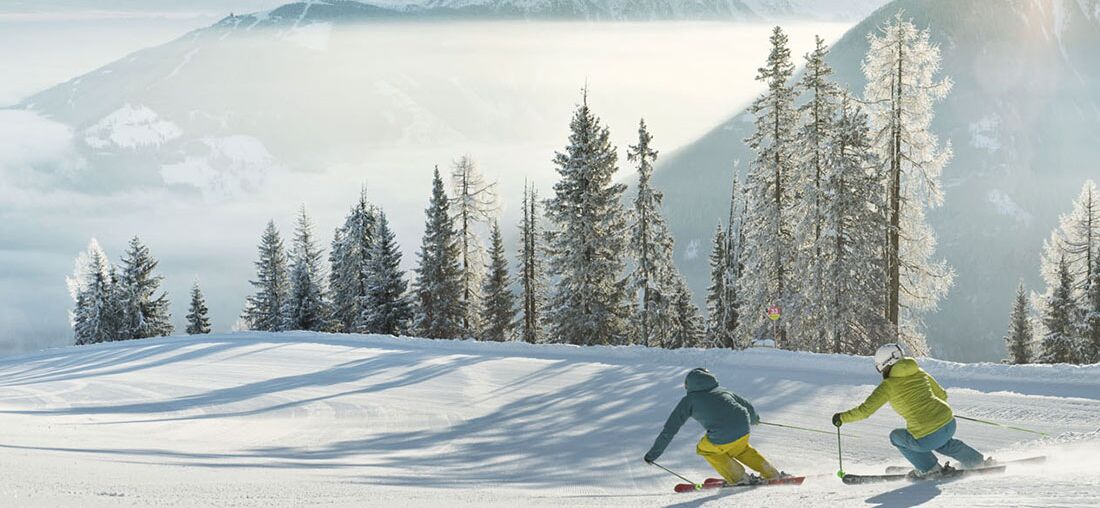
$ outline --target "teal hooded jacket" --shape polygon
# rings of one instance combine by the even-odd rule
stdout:
[[[665,423],[664,427],[645,457],[649,461],[658,459],[688,418],[696,419],[706,430],[706,435],[713,444],[728,444],[749,434],[750,426],[759,423],[759,417],[751,404],[739,396],[719,386],[716,377],[705,369],[697,368],[689,372],[685,379],[685,387],[687,394],[682,398]]]

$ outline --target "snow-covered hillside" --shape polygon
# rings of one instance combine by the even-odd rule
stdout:
[[[387,337],[251,333],[169,338],[54,350],[0,360],[0,504],[11,506],[217,505],[222,506],[724,506],[733,503],[755,506],[911,506],[922,503],[934,506],[1094,506],[1100,503],[1100,399],[1100,367],[967,365],[927,360],[923,364],[946,386],[956,413],[1035,428],[1052,434],[1039,442],[1027,435],[960,421],[960,436],[986,453],[1005,459],[1046,453],[1051,459],[1042,466],[1012,466],[1006,474],[944,483],[845,486],[836,477],[836,437],[763,426],[754,429],[754,443],[771,461],[784,470],[812,475],[803,486],[740,492],[670,494],[675,480],[640,460],[682,392],[682,374],[690,367],[707,366],[729,387],[754,401],[764,421],[829,429],[829,415],[861,401],[877,380],[869,359],[760,350],[746,352],[552,346],[401,339]],[[878,471],[901,460],[886,438],[900,420],[886,408],[867,422],[845,426],[845,469],[850,473]],[[711,473],[693,451],[701,429],[689,422],[661,461],[698,479]]]

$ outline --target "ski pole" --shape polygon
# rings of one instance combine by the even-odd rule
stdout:
[[[974,418],[959,415],[955,415],[955,418],[975,422],[993,426],[1005,428],[1040,435],[1044,437],[1048,437],[1048,434],[1043,432],[1022,428],[998,423]]]
[[[841,430],[839,426],[837,428],[838,454],[838,458],[839,468],[837,472],[837,476],[841,478],[845,477],[845,473],[843,469],[842,450],[841,439]]]
[[[817,429],[807,428],[790,425],[781,424],[761,421],[760,424],[765,425],[783,428],[812,432],[826,434],[831,434],[831,432],[821,430]]]
[[[654,465],[694,486],[696,490],[702,489],[702,484],[698,484],[679,474],[665,467],[654,461],[649,463]]]

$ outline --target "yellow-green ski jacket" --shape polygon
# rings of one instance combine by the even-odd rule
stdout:
[[[946,402],[947,393],[933,378],[919,367],[913,358],[904,358],[891,367],[888,377],[882,381],[861,405],[840,415],[841,421],[845,423],[855,422],[868,418],[887,402],[906,422],[907,429],[917,440],[940,429],[954,418],[951,408]]]

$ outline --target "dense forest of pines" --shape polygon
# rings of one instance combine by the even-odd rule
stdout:
[[[504,247],[498,216],[500,195],[467,155],[456,161],[450,171],[450,194],[438,167],[434,172],[414,274],[401,270],[401,251],[384,211],[369,200],[365,188],[335,232],[326,259],[306,209],[301,207],[289,247],[272,220],[260,235],[251,293],[236,328],[269,331],[304,330],[579,344],[745,348],[764,338],[785,349],[869,355],[880,343],[901,342],[914,354],[928,353],[921,317],[935,308],[953,282],[953,270],[935,258],[935,237],[925,218],[926,209],[943,204],[938,177],[952,155],[930,130],[935,104],[950,92],[951,80],[938,76],[941,55],[925,31],[899,16],[868,37],[870,48],[862,64],[868,84],[860,96],[832,81],[827,46],[819,38],[797,80],[786,34],[777,26],[770,36],[771,50],[757,77],[767,88],[751,105],[756,131],[745,141],[755,154],[742,179],[734,165],[729,215],[716,220],[704,320],[674,260],[675,243],[663,216],[661,191],[650,180],[659,151],[645,120],[639,121],[637,143],[628,147],[626,161],[636,173],[636,188],[618,182],[620,162],[608,128],[590,107],[586,90],[572,117],[568,142],[551,160],[560,177],[545,200],[533,186],[525,185],[514,268]],[[1100,194],[1088,181],[1079,199],[1046,245],[1041,266],[1048,290],[1030,297],[1021,284],[1006,340],[1011,362],[1091,362],[1100,359]],[[157,262],[136,237],[119,265],[114,266],[93,239],[68,283],[75,302],[72,322],[77,345],[172,334],[167,296],[158,292]],[[187,318],[189,335],[211,330],[203,295],[196,279]],[[783,311],[778,323],[769,319],[769,308]]]

